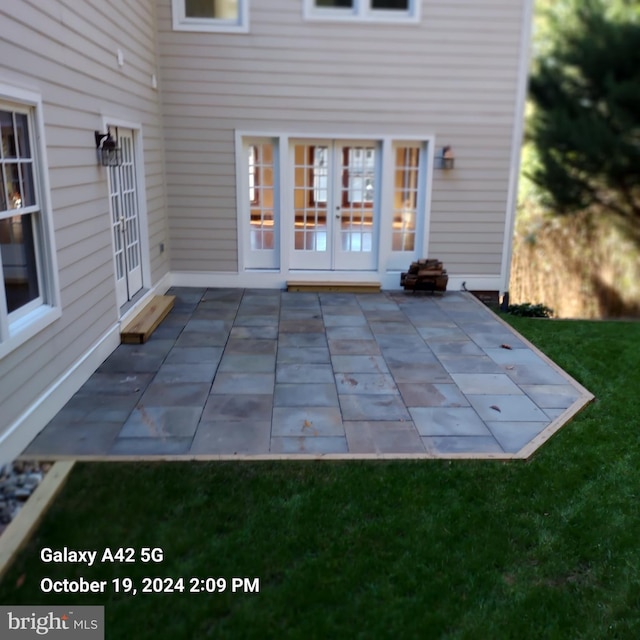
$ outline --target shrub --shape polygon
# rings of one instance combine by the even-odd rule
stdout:
[[[543,304],[533,304],[528,302],[526,303],[509,305],[507,309],[507,313],[517,316],[527,317],[548,318],[553,315],[553,310]]]

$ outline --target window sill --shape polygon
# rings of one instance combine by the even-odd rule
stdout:
[[[334,22],[351,23],[397,25],[416,25],[420,23],[420,15],[415,15],[403,14],[398,16],[383,14],[372,14],[360,15],[349,13],[345,14],[328,11],[329,12],[312,11],[314,12],[305,12],[303,17],[305,21],[316,22]]]
[[[236,22],[238,21],[228,21],[211,19],[191,18],[178,19],[173,21],[173,31],[181,31],[211,33],[249,33],[249,28],[248,21]]]
[[[11,324],[9,328],[9,335],[8,339],[0,343],[0,360],[19,347],[61,317],[62,313],[60,307],[52,307],[48,305],[42,305],[42,306]]]

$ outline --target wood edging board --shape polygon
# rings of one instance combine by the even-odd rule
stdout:
[[[302,292],[332,292],[355,293],[379,293],[381,289],[380,283],[374,282],[315,282],[287,281],[287,291]]]
[[[47,509],[64,485],[74,465],[75,460],[55,462],[18,514],[8,526],[0,537],[0,580],[2,578],[13,560],[41,521]]]

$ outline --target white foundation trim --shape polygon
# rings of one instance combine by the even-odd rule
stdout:
[[[339,271],[314,271],[292,270],[286,272],[280,271],[256,270],[237,273],[223,272],[172,272],[170,281],[172,286],[189,287],[261,288],[284,289],[289,280],[315,282],[379,282],[384,290],[400,290],[400,271],[379,272]],[[450,275],[447,290],[452,291],[463,290],[463,282],[469,291],[499,291],[502,278],[498,275]]]

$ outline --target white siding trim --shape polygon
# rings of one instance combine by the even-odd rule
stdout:
[[[379,173],[376,177],[379,196],[379,222],[376,237],[378,249],[378,265],[384,265],[387,269],[392,257],[392,235],[394,184],[394,149],[393,140],[387,137],[380,141],[381,160],[379,169]]]
[[[288,280],[303,280],[311,282],[342,282],[354,279],[354,271],[335,271],[331,272],[307,271],[295,270],[292,274],[285,270],[278,272],[260,272],[260,276],[256,279],[256,272],[248,271],[239,273],[219,272],[194,272],[190,271],[172,272],[170,279],[172,286],[181,287],[202,287],[284,289]],[[448,292],[462,290],[463,281],[468,290],[487,291],[498,291],[500,286],[500,276],[494,275],[450,275],[447,287]],[[384,290],[401,290],[400,281],[400,270],[384,272],[358,272],[356,278],[358,282],[380,283]]]
[[[525,0],[521,31],[521,43],[518,82],[515,107],[508,194],[500,278],[499,294],[501,295],[509,289],[514,229],[517,205],[518,188],[525,118],[525,111],[528,85],[531,49],[531,41],[533,26],[533,10],[534,0]]]
[[[245,169],[244,164],[243,143],[243,139],[250,136],[236,130],[234,136],[235,160],[236,190],[237,226],[237,255],[238,259],[237,266],[238,271],[244,269],[245,261],[245,253],[244,248],[246,241],[247,226],[244,219],[245,206],[247,202],[246,196],[245,181],[243,177]]]
[[[285,224],[285,211],[293,211],[293,185],[290,180],[291,176],[288,168],[290,164],[290,136],[283,134],[278,137],[279,151],[278,156],[280,165],[278,173],[278,177],[280,204],[279,208],[280,212],[280,237],[279,241],[280,253],[280,271],[284,273],[288,273],[290,269],[291,255],[290,247],[293,240],[292,236],[293,232],[289,224]]]

